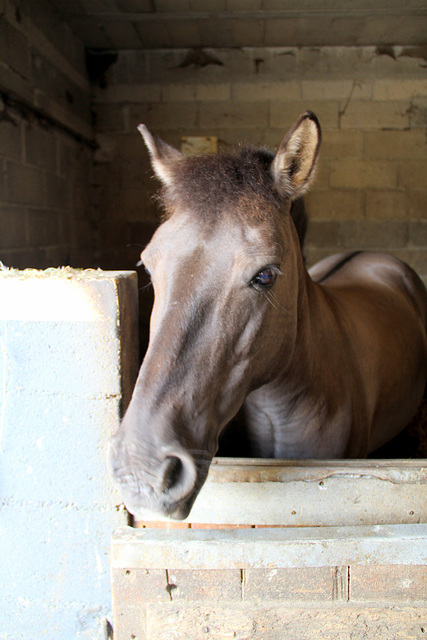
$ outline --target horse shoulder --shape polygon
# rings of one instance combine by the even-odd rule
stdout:
[[[427,368],[427,342],[426,329],[427,307],[427,292],[420,278],[407,264],[390,255],[372,252],[362,252],[356,255],[342,254],[329,264],[329,272],[324,265],[319,288],[332,303],[336,325],[348,338],[348,345],[351,354],[352,370],[358,372],[358,384],[352,383],[361,395],[361,405],[365,404],[370,425],[369,450],[374,450],[395,435],[413,416],[421,399],[426,382]]]

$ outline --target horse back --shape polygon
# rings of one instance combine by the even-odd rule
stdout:
[[[364,251],[353,251],[332,255],[318,262],[309,269],[309,274],[313,281],[328,288],[360,288],[383,288],[389,291],[395,290],[404,294],[412,304],[423,322],[427,331],[427,289],[418,275],[408,264],[393,256],[385,253]]]

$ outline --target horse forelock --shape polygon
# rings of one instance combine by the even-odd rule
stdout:
[[[282,197],[275,188],[270,168],[273,158],[272,152],[246,147],[239,147],[235,153],[200,156],[184,159],[174,168],[174,178],[171,185],[163,187],[159,195],[164,213],[164,220],[172,216],[177,210],[193,212],[204,223],[215,224],[225,215],[237,216],[249,222],[266,222],[271,216],[272,210],[280,210],[284,204]]]

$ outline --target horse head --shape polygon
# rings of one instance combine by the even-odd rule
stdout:
[[[234,153],[188,158],[155,136],[142,124],[139,128],[149,152],[154,171],[162,184],[161,199],[165,218],[140,258],[151,277],[155,298],[150,323],[150,341],[129,406],[118,431],[111,440],[109,454],[111,473],[121,491],[128,510],[137,516],[145,508],[180,520],[187,516],[205,479],[221,433],[240,408],[248,394],[273,379],[287,366],[295,348],[300,290],[298,282],[305,274],[297,228],[290,214],[291,203],[303,195],[312,181],[320,144],[320,126],[314,114],[305,112],[282,140],[276,155],[264,150],[241,148]]]

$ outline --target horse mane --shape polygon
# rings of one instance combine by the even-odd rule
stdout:
[[[221,216],[228,213],[252,221],[264,222],[271,214],[271,208],[279,210],[284,206],[283,198],[275,188],[270,169],[274,155],[268,150],[242,146],[233,153],[223,153],[185,158],[174,167],[174,179],[172,185],[163,187],[160,193],[160,201],[163,207],[164,218],[168,219],[176,209],[194,211],[204,223],[215,224]]]

